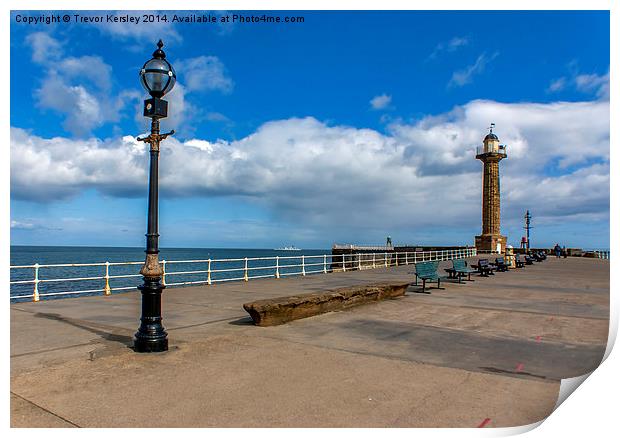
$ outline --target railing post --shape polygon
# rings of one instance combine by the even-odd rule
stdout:
[[[279,256],[276,256],[276,269],[275,278],[278,279],[280,278],[279,263]]]
[[[398,264],[398,252],[394,252],[395,256],[395,265],[397,268]]]
[[[408,252],[405,252],[405,265],[406,265],[410,264],[408,262]]]
[[[358,253],[358,270],[362,270],[361,256],[362,255]]]
[[[208,275],[207,280],[207,284],[210,285],[212,284],[211,273],[211,260],[209,257],[208,262],[208,269],[207,271]]]
[[[106,261],[105,264],[105,278],[104,295],[111,295],[111,291],[109,281],[109,261]]]
[[[345,254],[342,255],[343,263],[343,272],[346,272],[345,258]]]
[[[300,256],[302,257],[302,276],[305,276],[306,275],[305,268],[305,255]]]
[[[165,286],[166,286],[166,260],[162,260],[162,285]]]
[[[248,260],[246,256],[244,259],[244,281],[248,282]]]
[[[326,274],[327,272],[327,265],[326,260],[326,256],[324,253],[323,258],[323,273]]]
[[[372,265],[373,269],[376,268],[376,253],[374,253],[372,254],[373,258],[372,261]]]
[[[387,254],[387,253],[388,252],[384,253],[384,263],[386,268],[388,267]]]
[[[34,266],[34,286],[33,297],[33,301],[36,302],[40,301],[39,293],[38,289],[39,277],[39,265],[37,262]]]

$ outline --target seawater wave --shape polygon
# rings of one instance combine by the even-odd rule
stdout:
[[[120,262],[140,262],[144,260],[144,249],[125,247],[66,247],[44,246],[11,246],[10,257],[11,266],[61,264]],[[173,261],[184,260],[235,259],[269,257],[294,257],[330,254],[331,250],[319,249],[313,250],[287,251],[268,249],[187,248],[161,248],[159,260]],[[103,277],[105,273],[105,265],[88,267],[39,267],[39,280],[51,279],[95,277]],[[98,289],[103,289],[105,283],[103,279],[95,280],[45,282],[39,283],[39,294]],[[274,269],[267,268],[274,265],[274,260],[258,260],[249,262],[251,276],[274,275]],[[196,271],[207,270],[207,262],[186,264],[166,263],[166,274],[183,271]],[[192,281],[206,280],[207,274],[191,274],[167,275],[166,283],[176,283]],[[110,288],[127,287],[137,287],[142,281],[140,277],[110,278]],[[139,274],[140,265],[110,266],[109,276]],[[11,281],[30,280],[34,278],[34,269],[11,269]],[[10,285],[10,297],[32,294],[33,283]],[[299,260],[283,258],[280,262],[280,273],[284,276],[288,273],[299,272],[301,268],[286,265],[300,264]],[[211,270],[244,268],[244,260],[234,262],[211,262]],[[244,276],[242,271],[218,272],[212,275],[212,280],[223,280]],[[74,297],[79,295],[42,297],[42,299],[52,299]],[[307,270],[316,271],[323,269],[319,266],[310,266]],[[322,259],[309,259],[308,263],[322,263]],[[84,293],[84,295],[100,295],[102,292]],[[28,301],[32,298],[25,298],[17,301]],[[332,262],[328,256],[327,263]]]

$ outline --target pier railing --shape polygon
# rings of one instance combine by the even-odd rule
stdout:
[[[452,250],[432,251],[359,253],[332,255],[332,254],[221,259],[189,260],[160,260],[163,271],[162,283],[168,287],[206,284],[210,285],[221,282],[236,281],[247,281],[260,278],[279,278],[298,275],[325,274],[332,272],[343,272],[414,264],[423,261],[440,261],[464,258],[476,255],[476,248],[461,248]],[[83,295],[109,295],[113,293],[136,289],[140,277],[139,268],[144,262],[106,262],[99,263],[63,264],[42,264],[11,266],[10,295],[11,301],[33,301]]]

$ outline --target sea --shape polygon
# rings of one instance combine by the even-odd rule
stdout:
[[[167,263],[171,261],[200,260],[216,259],[220,260],[271,257],[282,257],[279,263],[281,275],[292,275],[301,271],[299,259],[286,257],[314,256],[332,253],[330,249],[304,249],[295,251],[268,249],[216,248],[160,248],[159,260],[166,260],[166,280],[167,284],[196,281],[203,281],[207,279],[207,273],[183,274],[173,274],[182,271],[207,271],[208,262],[194,263]],[[132,262],[143,262],[145,257],[144,248],[124,247],[48,246],[10,246],[11,281],[34,280],[34,268],[15,269],[14,266],[65,264]],[[100,295],[106,280],[98,279],[73,281],[62,279],[102,277],[105,275],[105,266],[94,266],[90,267],[39,267],[39,280],[60,279],[60,281],[38,283],[39,294],[92,290],[80,295]],[[221,281],[243,277],[244,259],[232,262],[211,262],[211,271],[232,269],[230,271],[212,272],[212,280]],[[275,260],[249,260],[248,265],[250,276],[271,276],[275,275]],[[116,293],[125,292],[142,283],[141,276],[130,277],[110,278],[110,288],[131,288]],[[11,302],[32,300],[30,298],[14,298],[21,295],[30,295],[33,291],[33,284],[10,284]],[[138,275],[141,265],[133,265],[109,266],[109,276]],[[306,263],[308,272],[321,271],[323,258],[309,258]],[[54,295],[41,299],[56,299],[72,297],[77,295]]]

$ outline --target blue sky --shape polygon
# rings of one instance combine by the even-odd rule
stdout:
[[[96,245],[142,246],[146,217],[146,151],[131,138],[146,131],[147,121],[139,115],[144,97],[136,72],[150,56],[160,36],[169,59],[177,70],[178,84],[170,95],[170,117],[161,124],[178,132],[162,146],[160,245],[202,247],[271,247],[289,243],[308,248],[327,248],[333,243],[378,243],[390,234],[396,243],[471,244],[480,230],[481,164],[472,157],[492,121],[502,142],[508,144],[509,158],[502,162],[502,230],[514,246],[520,241],[523,213],[529,208],[534,217],[533,242],[548,245],[560,241],[568,246],[609,247],[609,14],[605,12],[298,12],[279,12],[268,15],[304,16],[304,23],[214,25],[210,24],[108,25],[69,24],[29,25],[17,22],[17,15],[39,16],[40,12],[11,13],[11,244]]]

